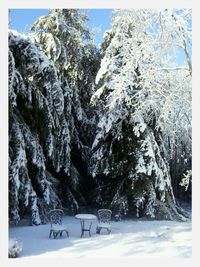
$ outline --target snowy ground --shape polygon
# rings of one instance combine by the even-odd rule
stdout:
[[[12,226],[9,230],[9,238],[15,238],[23,245],[23,250],[20,255],[21,258],[26,258],[30,259],[35,258],[58,258],[121,258],[125,257],[140,258],[190,258],[192,253],[192,225],[191,221],[184,222],[166,221],[125,220],[118,222],[112,222],[112,231],[109,236],[106,231],[98,235],[95,233],[96,223],[93,223],[92,228],[92,236],[89,238],[87,231],[81,239],[80,237],[80,221],[71,216],[65,216],[63,222],[67,227],[69,231],[69,239],[64,234],[62,238],[52,239],[48,238],[50,225],[32,226]]]

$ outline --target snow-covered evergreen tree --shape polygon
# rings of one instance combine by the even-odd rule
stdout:
[[[91,141],[91,135],[88,129],[94,127],[88,104],[94,87],[94,79],[99,63],[96,51],[91,42],[83,43],[84,37],[88,32],[83,27],[81,16],[77,10],[52,10],[49,15],[39,20],[34,26],[35,32],[27,37],[11,31],[9,38],[9,102],[10,106],[9,115],[9,164],[10,176],[9,183],[10,199],[9,204],[10,218],[16,222],[20,219],[20,215],[31,213],[33,224],[39,224],[44,221],[48,210],[55,207],[64,207],[70,211],[76,211],[85,200],[80,188],[80,182],[83,175],[87,176],[87,167],[89,148]]]
[[[99,184],[97,191],[97,201],[103,205],[108,205],[112,208],[124,213],[133,212],[138,216],[143,215],[159,218],[177,218],[182,219],[181,210],[177,205],[172,190],[169,166],[167,161],[168,153],[165,148],[166,139],[171,138],[174,128],[170,129],[171,122],[181,111],[181,116],[177,118],[176,125],[180,122],[183,117],[190,115],[191,95],[191,65],[186,44],[190,41],[190,34],[188,30],[188,21],[190,17],[190,10],[144,10],[118,10],[113,17],[111,30],[107,31],[102,45],[103,55],[101,66],[96,79],[99,88],[92,97],[92,101],[99,109],[99,121],[96,135],[93,145],[93,153],[91,161],[91,171]],[[171,55],[172,50],[176,50],[178,46],[184,49],[188,65],[184,66],[176,65],[176,53]],[[190,129],[190,122],[183,126]],[[178,132],[176,127],[174,134]]]
[[[87,28],[87,22],[88,18],[85,12],[74,9],[56,9],[50,11],[48,16],[41,17],[34,23],[33,28],[34,34],[33,38],[38,42],[49,59],[53,60],[58,71],[62,86],[63,94],[65,99],[64,116],[67,119],[70,131],[71,143],[71,162],[73,167],[70,173],[71,179],[74,179],[74,184],[78,180],[82,180],[85,185],[84,176],[85,180],[87,176],[91,183],[92,181],[88,176],[88,156],[89,156],[94,128],[94,111],[89,104],[91,96],[94,91],[94,82],[99,65],[99,54],[95,46],[90,38],[89,32]],[[85,198],[89,198],[87,190],[85,193]]]
[[[60,83],[57,77],[57,72],[53,63],[49,61],[41,50],[27,38],[16,33],[10,33],[9,36],[9,202],[10,218],[16,222],[20,219],[20,216],[25,210],[31,214],[33,224],[40,224],[43,219],[40,209],[41,205],[46,205],[52,208],[60,204],[60,201],[54,188],[55,184],[54,179],[48,171],[46,167],[46,158],[43,152],[47,150],[52,157],[55,157],[48,148],[53,146],[54,143],[58,142],[58,136],[51,135],[56,123],[59,128],[58,114],[61,114],[63,107],[63,96],[61,90]],[[67,139],[66,146],[69,146]]]

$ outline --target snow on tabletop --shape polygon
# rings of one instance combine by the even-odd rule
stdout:
[[[96,220],[97,218],[95,215],[91,214],[79,214],[75,215],[76,220],[77,219],[92,220]]]

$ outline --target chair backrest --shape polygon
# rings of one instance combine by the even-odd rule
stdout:
[[[96,212],[98,213],[98,217],[100,222],[105,222],[109,223],[111,220],[112,211],[108,209],[100,209]]]
[[[57,224],[61,225],[62,223],[63,211],[60,209],[53,209],[55,210],[51,210],[48,215],[49,215],[49,220],[51,225],[56,224]]]

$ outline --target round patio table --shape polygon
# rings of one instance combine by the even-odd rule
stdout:
[[[80,220],[81,226],[81,237],[85,234],[83,233],[87,231],[89,232],[89,236],[91,236],[91,232],[90,232],[92,224],[92,222],[97,220],[97,217],[95,215],[91,214],[77,214],[76,213],[75,218]],[[87,228],[86,229],[85,222],[86,221],[90,222],[89,223],[89,227]]]

